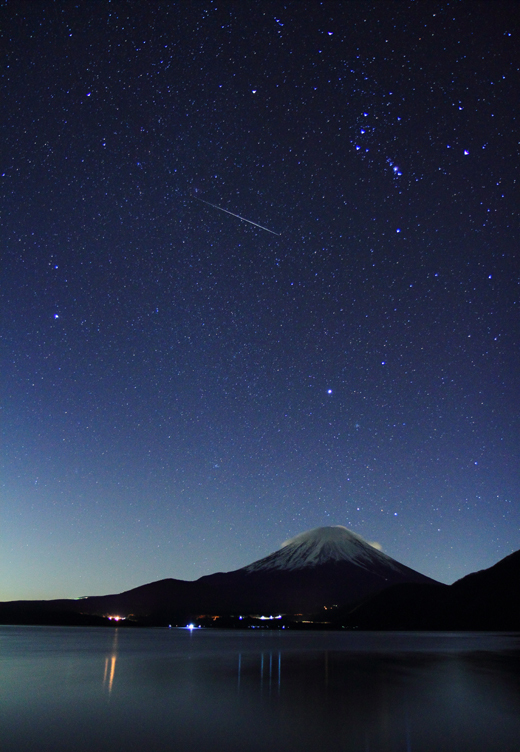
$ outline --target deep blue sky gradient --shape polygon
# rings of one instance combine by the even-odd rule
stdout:
[[[167,576],[187,579],[244,565],[275,550],[282,541],[314,526],[344,524],[407,565],[448,583],[520,548],[519,291],[519,5],[514,2],[220,2],[158,3],[117,1],[94,3],[9,3],[1,10],[4,47],[1,183],[2,351],[1,599],[78,596],[116,592]],[[282,234],[277,237],[196,200],[196,196]]]

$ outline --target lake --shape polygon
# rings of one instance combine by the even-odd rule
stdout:
[[[254,630],[245,631],[109,628],[25,627],[0,626],[0,747],[3,752],[45,751],[148,752],[252,751],[323,750],[354,752],[517,752],[520,748],[520,634],[311,632]]]

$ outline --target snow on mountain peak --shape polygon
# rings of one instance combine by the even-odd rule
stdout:
[[[281,548],[282,549],[288,546],[300,546],[302,545],[320,550],[324,548],[330,548],[331,552],[354,553],[350,549],[360,544],[373,545],[366,541],[359,535],[341,525],[320,527],[302,533],[282,543]]]
[[[319,527],[300,534],[284,542],[279,550],[245,568],[247,572],[269,569],[286,569],[291,570],[315,566],[326,562],[337,561],[350,561],[362,567],[384,560],[386,566],[397,568],[397,562],[376,548],[377,544],[371,544],[357,534],[342,525],[327,527]]]

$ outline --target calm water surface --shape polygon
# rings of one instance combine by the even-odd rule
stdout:
[[[425,633],[292,632],[141,629],[22,627],[0,627],[0,749],[4,752],[31,750],[117,751],[192,752],[209,749],[246,752],[265,750],[326,750],[356,752],[518,752],[520,748],[520,635]]]

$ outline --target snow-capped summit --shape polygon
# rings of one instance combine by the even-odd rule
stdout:
[[[387,568],[398,570],[400,566],[395,560],[380,551],[376,547],[365,540],[359,535],[343,526],[320,527],[300,534],[286,541],[279,550],[262,559],[252,563],[244,568],[246,572],[253,572],[267,570],[296,570],[332,562],[351,562],[362,568],[367,569],[383,565]]]

